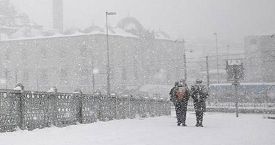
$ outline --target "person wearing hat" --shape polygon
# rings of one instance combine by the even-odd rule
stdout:
[[[208,96],[208,92],[206,86],[202,84],[202,80],[198,79],[197,78],[195,85],[194,84],[191,88],[191,96],[193,100],[194,107],[196,115],[196,127],[203,127],[203,123],[202,125],[203,119],[203,113],[204,113],[206,109],[206,105],[205,103],[206,99]]]

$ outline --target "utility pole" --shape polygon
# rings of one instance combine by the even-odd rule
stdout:
[[[16,68],[15,73],[15,84],[17,84],[18,80],[18,73],[17,75],[18,71]]]
[[[36,69],[36,91],[39,91],[39,68],[40,56],[39,59],[38,57],[39,61],[36,61],[36,67],[35,65]],[[38,49],[38,44],[37,40],[34,41],[35,45],[35,48]]]
[[[5,70],[5,81],[6,79],[5,85],[5,89],[9,88],[8,87],[8,71],[6,67]]]
[[[183,65],[184,73],[184,78],[186,82],[187,80],[187,68],[186,55],[186,51],[184,43],[185,45],[185,41],[184,40],[180,41],[176,40],[175,43],[176,44],[178,44],[179,42],[179,47],[181,47],[181,43],[182,41],[183,53],[183,59],[184,67]],[[178,48],[178,45],[176,45],[177,46]]]
[[[184,48],[184,78],[186,82],[187,80],[187,66],[186,59],[186,55],[185,46]]]
[[[209,83],[210,85],[209,78],[209,65],[208,56],[206,56],[206,66],[207,80],[207,86],[209,90]]]
[[[227,59],[229,59],[229,55],[230,45],[227,45]]]
[[[186,82],[187,80],[187,65],[186,58],[186,54],[185,41],[184,40],[182,41],[183,45],[183,51],[184,55],[183,53],[184,57],[184,78]]]
[[[218,38],[217,33],[214,33],[216,42],[216,58],[217,72],[217,82],[219,83],[220,82],[219,77],[219,58],[218,54],[219,56],[218,49]]]
[[[36,81],[36,90],[39,91],[39,82],[38,77],[39,77],[37,72]]]

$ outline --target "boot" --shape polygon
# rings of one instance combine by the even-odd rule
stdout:
[[[200,127],[203,127],[202,123],[203,121],[203,112],[200,112],[199,120],[200,124]]]
[[[187,126],[185,122],[181,124],[183,125],[181,126]]]
[[[198,120],[195,126],[198,127],[200,126],[200,122],[199,124]]]
[[[183,114],[182,123],[183,121],[182,126],[187,126],[185,122],[186,122],[186,111],[183,111]]]
[[[200,125],[199,119],[200,121],[199,114],[200,116],[199,112],[196,111],[196,120],[197,122],[195,126],[197,127],[201,126]]]

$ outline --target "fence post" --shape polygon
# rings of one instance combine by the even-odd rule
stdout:
[[[17,124],[18,127],[23,130],[24,129],[23,124],[24,124],[23,119],[24,119],[23,112],[24,111],[23,108],[23,99],[22,101],[23,96],[24,88],[23,84],[20,83],[16,84],[15,89],[14,87],[16,97],[16,101],[18,101],[18,112],[19,110],[18,115],[19,115],[18,117],[19,121],[16,122],[20,124]]]
[[[113,96],[115,97],[115,114],[114,118],[117,119],[118,119],[118,99],[117,95]]]
[[[78,122],[81,123],[83,122],[83,117],[82,112],[83,102],[82,104],[83,100],[82,91],[80,89],[76,89],[74,92],[75,96],[74,96],[77,103],[76,110],[77,114],[76,112],[76,117]]]
[[[20,92],[18,93],[19,99],[19,103],[18,101],[19,105],[19,124],[18,125],[20,129],[24,130],[25,128],[23,120],[24,120],[23,109],[24,111],[23,106],[23,99],[22,92]]]
[[[103,112],[104,114],[103,100],[104,99],[103,96],[103,94],[102,96],[99,92],[97,95],[98,95],[99,101],[99,110],[98,115],[99,113],[98,117],[99,115],[99,120],[102,121],[104,120],[104,116]]]
[[[131,106],[130,101],[130,96],[132,95],[128,95],[127,99],[128,101],[128,118],[132,118],[129,116],[131,116],[131,112],[130,114],[131,109],[130,106],[131,108],[130,104]]]

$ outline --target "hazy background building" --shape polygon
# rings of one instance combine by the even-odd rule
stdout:
[[[246,76],[245,80],[249,82],[275,82],[275,36],[273,35],[259,35],[255,36],[249,36],[245,38],[245,76]]]
[[[0,58],[1,64],[0,68],[1,72],[1,88],[12,88],[15,84],[19,82],[23,83],[28,90],[36,90],[45,91],[52,86],[56,86],[60,91],[67,92],[71,92],[77,88],[81,89],[85,92],[91,92],[97,89],[104,91],[106,87],[106,37],[105,32],[100,32],[95,28],[88,32],[62,36],[58,35],[45,37],[44,35],[40,37],[9,40],[1,41],[1,51],[5,56]],[[175,80],[183,79],[183,53],[184,43],[179,43],[171,40],[152,37],[153,33],[147,37],[145,32],[142,38],[139,36],[131,34],[120,28],[110,28],[110,35],[109,39],[110,51],[111,81],[112,91],[118,92],[129,89],[137,89],[146,84],[169,85],[173,84]],[[124,25],[137,25],[136,23],[128,22]]]

